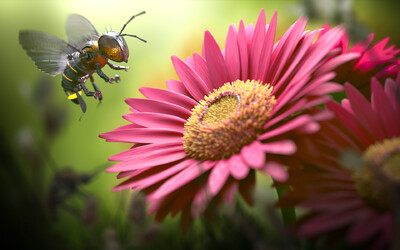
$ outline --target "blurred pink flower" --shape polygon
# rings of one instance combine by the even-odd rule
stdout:
[[[220,49],[210,32],[205,32],[202,56],[196,53],[185,61],[173,56],[172,62],[180,80],[167,80],[168,90],[141,87],[140,91],[147,99],[132,98],[125,101],[131,106],[132,113],[123,116],[132,123],[99,136],[109,141],[135,143],[131,149],[111,157],[111,161],[122,161],[110,168],[107,172],[120,172],[118,178],[128,178],[113,190],[129,189],[144,190],[151,205],[148,213],[156,213],[156,220],[162,220],[169,212],[173,216],[182,210],[182,222],[186,227],[193,218],[206,211],[211,201],[216,208],[223,202],[231,203],[237,190],[248,203],[253,203],[252,192],[255,181],[255,169],[264,172],[279,182],[287,179],[286,157],[294,154],[297,148],[295,142],[297,136],[316,132],[319,128],[317,121],[327,118],[329,113],[302,112],[329,100],[329,93],[342,90],[343,86],[328,81],[334,77],[333,69],[339,65],[358,56],[358,54],[335,55],[331,50],[342,35],[341,28],[333,28],[314,43],[315,38],[319,31],[304,31],[307,21],[301,18],[274,44],[277,18],[276,12],[267,26],[263,9],[255,27],[247,26],[241,21],[238,29],[233,25],[229,27],[224,50]]]
[[[387,46],[390,39],[387,37],[373,45],[373,41],[375,36],[372,32],[366,41],[361,41],[355,44],[349,50],[349,36],[346,34],[343,35],[338,44],[338,48],[340,48],[342,54],[349,53],[359,53],[360,57],[339,66],[335,71],[337,75],[334,80],[341,83],[348,82],[357,88],[364,96],[369,97],[371,92],[370,85],[371,78],[374,77],[379,81],[383,82],[388,78],[395,78],[400,71],[400,59],[399,55],[400,49],[396,49],[394,45]],[[322,35],[330,29],[329,25],[325,25]]]
[[[366,242],[374,249],[384,249],[390,245],[393,238],[393,211],[396,204],[394,197],[400,195],[394,190],[400,186],[400,175],[399,171],[400,161],[400,73],[395,80],[387,79],[383,87],[374,77],[371,82],[372,97],[370,102],[350,84],[345,84],[346,93],[348,98],[343,100],[341,105],[330,100],[325,106],[337,116],[334,120],[322,122],[320,131],[311,138],[304,141],[299,156],[307,166],[300,170],[292,168],[289,180],[285,183],[292,186],[293,190],[286,195],[277,205],[284,206],[290,206],[297,205],[310,211],[309,216],[299,222],[298,233],[300,237],[311,237],[342,229],[347,230],[347,238],[350,243]]]

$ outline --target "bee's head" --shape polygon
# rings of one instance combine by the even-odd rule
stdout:
[[[122,34],[122,32],[125,28],[128,23],[135,17],[141,15],[145,13],[145,11],[143,11],[133,16],[125,23],[120,32],[110,31],[104,34],[99,38],[98,43],[101,53],[109,59],[118,62],[123,62],[121,61],[127,62],[128,60],[129,52],[128,47],[124,38],[126,36],[134,37],[144,42],[147,42],[140,38],[135,35],[126,34]]]
[[[129,53],[128,47],[124,38],[118,32],[114,31],[111,31],[104,34],[99,38],[98,43],[101,53],[109,59],[118,62],[122,62],[122,61],[126,62],[128,61]]]

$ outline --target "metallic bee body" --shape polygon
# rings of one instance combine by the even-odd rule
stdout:
[[[21,45],[26,52],[32,59],[40,70],[52,76],[62,74],[62,79],[61,84],[69,100],[79,104],[84,114],[86,111],[86,105],[81,95],[83,91],[86,96],[92,96],[100,101],[102,100],[102,94],[95,82],[92,75],[96,73],[107,82],[111,83],[115,82],[119,82],[119,76],[115,74],[115,78],[110,78],[106,75],[101,70],[105,65],[109,65],[113,70],[123,70],[127,71],[130,67],[119,66],[110,62],[110,60],[117,62],[128,62],[129,52],[124,36],[134,37],[146,43],[146,41],[134,35],[126,34],[121,34],[128,23],[135,17],[144,14],[144,11],[131,17],[124,25],[120,32],[110,31],[104,34],[100,35],[91,23],[85,17],[75,14],[68,17],[66,25],[66,31],[68,38],[68,42],[52,35],[36,31],[27,30],[19,32],[19,41]],[[94,91],[89,91],[85,84],[88,78],[90,78]]]

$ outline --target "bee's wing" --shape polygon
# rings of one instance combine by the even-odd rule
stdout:
[[[68,42],[73,45],[79,48],[80,47],[86,42],[99,37],[99,34],[92,24],[91,24],[89,20],[82,16],[77,14],[71,14],[73,15],[69,15],[66,24],[66,33],[68,38]]]
[[[40,70],[52,76],[55,76],[63,72],[67,64],[68,55],[77,50],[65,41],[59,38],[52,35],[36,31],[19,31],[19,41],[21,45],[26,52],[32,59]]]

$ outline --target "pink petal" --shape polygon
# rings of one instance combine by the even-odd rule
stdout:
[[[290,155],[294,154],[297,150],[296,144],[291,140],[280,140],[282,141],[278,141],[265,143],[262,144],[262,148],[264,152],[272,154],[289,155]]]
[[[192,217],[197,218],[202,213],[205,211],[210,201],[213,197],[212,194],[211,194],[208,186],[201,188],[196,194],[194,198],[192,203],[191,210]]]
[[[316,121],[321,122],[319,121],[324,121],[333,119],[335,117],[333,113],[333,112],[329,111],[331,110],[323,109],[325,110],[322,110],[318,112],[317,113],[312,115],[313,120]]]
[[[221,189],[225,183],[229,176],[229,169],[228,160],[227,160],[221,159],[223,160],[219,160],[211,171],[208,182],[208,185],[210,189],[211,195],[215,196]]]
[[[170,212],[171,210],[172,205],[174,201],[173,197],[170,196],[166,196],[168,197],[164,197],[162,200],[161,206],[160,206],[155,214],[155,218],[153,218],[157,221],[163,221]],[[174,196],[175,197],[179,195],[179,192],[178,194]]]
[[[237,33],[236,29],[234,25],[231,25],[228,32],[226,40],[225,56],[226,66],[227,64],[227,69],[229,73],[229,81],[235,81],[239,79],[240,75],[240,64],[239,53],[238,44]]]
[[[192,97],[185,87],[183,83],[177,80],[173,79],[168,79],[166,83],[168,90],[175,91],[173,92],[179,93],[181,94],[189,97],[192,98]]]
[[[265,154],[262,148],[262,144],[258,141],[257,140],[252,143],[242,148],[240,154],[243,161],[243,162],[247,163],[247,165],[257,169],[263,166],[265,162]]]
[[[178,116],[184,119],[187,119],[191,114],[191,110],[189,110],[177,105],[169,103],[156,100],[145,99],[135,98],[129,98],[125,100],[127,104],[131,106],[137,110],[143,112],[152,112],[157,113],[168,114]]]
[[[271,58],[275,37],[276,28],[277,20],[277,11],[275,11],[268,26],[267,32],[265,37],[264,40],[261,52],[259,56],[259,64],[256,79],[258,79],[264,82],[265,83],[268,70],[270,68]]]
[[[118,179],[124,178],[132,175],[136,172],[138,171],[136,170],[132,170],[134,171],[127,171],[118,173],[117,178]]]
[[[390,101],[395,111],[396,117],[400,117],[400,97],[399,99],[400,93],[400,73],[399,73],[396,79],[396,82],[389,78],[385,80],[385,93]]]
[[[356,224],[351,227],[348,234],[348,238],[351,243],[357,243],[364,240],[372,238],[375,234],[379,233],[382,228],[382,221],[379,214],[378,214],[372,210],[368,210],[357,222]]]
[[[330,208],[335,209],[335,206],[332,206],[332,204],[339,203],[346,203],[349,201],[355,200],[359,200],[359,197],[357,193],[353,190],[351,191],[337,191],[329,193],[313,193],[311,197],[308,200],[301,202],[301,207],[305,207],[304,208],[316,210],[319,205],[324,204],[329,204],[329,206],[323,208]]]
[[[223,195],[223,198],[226,204],[231,205],[232,205],[233,202],[238,189],[238,185],[237,182],[233,182],[228,188]]]
[[[382,86],[378,81],[372,80],[371,86],[372,96],[372,103],[374,104],[377,115],[379,116],[383,126],[387,132],[387,136],[398,135],[400,134],[400,117],[396,116],[395,110],[393,108],[388,97],[386,96]]]
[[[154,200],[149,207],[148,211],[147,212],[148,215],[151,215],[155,213],[161,206],[163,202],[163,199],[158,199],[160,200]]]
[[[235,178],[240,180],[241,179],[245,178],[249,172],[250,168],[244,163],[240,155],[238,154],[234,154],[236,155],[232,155],[229,159],[229,167],[231,175]]]
[[[263,140],[271,138],[275,136],[281,135],[288,132],[293,130],[310,122],[310,118],[311,119],[309,115],[303,115],[296,117],[289,121],[269,131],[268,131],[260,136],[259,135],[259,140]],[[264,129],[268,129],[266,128],[264,127]]]
[[[322,91],[318,90],[322,87],[327,85],[326,82],[327,82],[335,77],[335,73],[331,72],[321,75],[315,79],[310,82],[305,86],[296,94],[295,93],[296,99],[306,95],[320,95],[319,93]],[[344,89],[341,84],[336,84],[341,87],[337,90],[341,91]]]
[[[142,169],[161,165],[177,161],[182,159],[186,157],[186,153],[181,149],[176,149],[172,148],[167,150],[158,152],[150,157],[138,157],[134,159],[125,161],[118,163],[107,169],[107,172],[120,172],[133,170],[138,169]]]
[[[310,122],[299,127],[295,129],[295,132],[299,134],[311,134],[315,133],[320,130],[320,126],[319,123],[310,121]]]
[[[376,240],[371,248],[373,250],[378,250],[383,249],[388,246],[388,242],[391,242],[393,239],[393,235],[397,235],[393,232],[395,228],[393,224],[394,224],[395,218],[393,218],[393,213],[389,211],[387,211],[382,214],[381,215],[382,224],[383,224],[381,228],[380,236],[377,241]]]
[[[357,134],[357,138],[361,139],[364,145],[369,145],[371,140],[368,137],[361,129],[358,125],[359,124],[355,121],[355,117],[352,115],[350,113],[337,103],[333,101],[330,101],[326,103],[326,107],[333,112],[334,112],[336,117],[346,126],[353,132]]]
[[[229,82],[229,76],[225,61],[222,55],[221,50],[216,42],[214,38],[209,31],[205,31],[204,42],[205,57],[207,64],[211,82],[213,89],[217,89],[225,83]]]
[[[124,118],[129,121],[136,124],[140,125],[144,127],[161,128],[165,128],[183,132],[183,128],[185,123],[187,121],[183,119],[176,116],[169,115],[165,114],[152,113],[148,112],[141,112],[139,113],[135,113],[127,114],[123,115]]]
[[[279,109],[291,100],[291,96],[302,88],[306,84],[312,73],[315,67],[331,50],[337,43],[338,39],[340,39],[343,31],[337,27],[330,30],[316,41],[314,45],[310,49],[306,55],[302,64],[294,78],[290,81],[289,85],[293,85],[293,87],[285,88],[288,93],[283,94],[282,100],[279,100],[278,105],[274,108]]]
[[[177,93],[172,91],[161,89],[146,87],[142,87],[139,89],[142,94],[149,99],[159,100],[162,101],[180,106],[181,106],[189,110],[190,110],[199,103],[196,102],[196,101],[189,97],[185,95]]]
[[[370,46],[373,40],[375,35],[374,33],[370,33],[368,36],[368,39],[365,40],[355,44],[352,48],[350,48],[349,52],[353,52],[364,53]]]
[[[324,74],[334,70],[334,69],[343,64],[349,61],[351,61],[360,57],[360,54],[358,53],[348,53],[344,54],[337,56],[330,60],[326,63],[319,67],[317,71],[316,70],[316,75]]]
[[[325,84],[318,86],[313,89],[309,92],[308,91],[308,95],[317,95],[315,96],[326,95],[332,93],[343,91],[344,90],[343,85],[332,82],[326,82]]]
[[[189,229],[190,223],[192,222],[192,218],[190,213],[190,209],[191,208],[187,207],[183,209],[181,216],[181,223],[180,223],[183,230],[183,232],[187,232]]]
[[[350,191],[354,190],[354,184],[352,183],[333,182],[325,182],[323,183],[319,183],[319,188],[323,189],[323,188],[339,190]]]
[[[295,52],[295,56],[293,60],[286,71],[276,84],[274,86],[273,95],[277,92],[281,92],[280,89],[284,87],[284,85],[288,83],[288,81],[289,77],[293,77],[297,72],[299,67],[298,66],[299,62],[303,59],[306,53],[312,45],[312,43],[318,31],[316,30],[306,35],[300,46]]]
[[[172,62],[179,77],[182,81],[186,88],[189,92],[197,101],[201,100],[205,97],[204,96],[208,94],[209,90],[205,84],[195,71],[184,62],[176,56],[172,56]]]
[[[159,151],[167,150],[171,148],[178,148],[180,147],[182,151],[183,149],[182,142],[169,142],[165,143],[149,144],[135,147],[117,154],[113,156],[109,157],[109,161],[121,161],[128,160],[132,159],[136,157],[140,157],[144,155],[147,157],[147,156],[158,152]]]
[[[277,102],[271,115],[273,116],[274,115],[290,103],[291,103],[298,100],[296,99],[299,99],[298,93],[303,89],[310,79],[310,77],[311,76],[307,75],[302,77],[296,76],[296,78],[293,78],[285,88],[281,94],[277,96]]]
[[[307,23],[307,21],[301,18],[293,25],[293,29],[285,33],[285,35],[280,39],[277,47],[274,51],[276,54],[275,60],[272,61],[272,65],[274,65],[274,71],[272,71],[273,79],[271,82],[277,82],[282,73],[281,72],[286,64],[288,60],[293,53],[296,47],[299,42],[305,27]]]
[[[169,179],[156,190],[155,192],[148,196],[149,201],[150,200],[155,200],[160,199],[191,181],[204,173],[214,166],[213,164],[206,164],[198,162],[196,162],[196,163],[188,167],[184,170]]]
[[[262,48],[264,42],[265,32],[266,22],[265,13],[264,9],[262,9],[257,21],[254,32],[252,42],[251,42],[249,67],[250,71],[250,79],[257,79],[257,70],[259,66],[259,59],[261,54]]]
[[[285,171],[285,167],[278,163],[277,162],[269,161],[260,169],[263,172],[267,174],[272,178],[277,181],[282,182],[287,180],[288,178],[288,174],[286,170]]]
[[[364,205],[362,201],[357,197],[352,199],[343,201],[337,200],[331,201],[326,199],[316,200],[318,199],[307,200],[299,203],[298,205],[299,207],[312,209],[314,211],[326,211],[324,212],[335,210],[346,210],[350,209],[357,208]]]
[[[242,180],[240,181],[239,188],[239,192],[244,200],[250,205],[253,205],[254,203],[254,192],[256,179],[255,178],[255,171],[250,171],[248,176]]]
[[[309,74],[312,68],[313,68],[325,57],[338,42],[340,38],[341,38],[343,34],[343,30],[339,27],[334,27],[336,28],[331,29],[316,41],[313,47],[313,49],[308,55],[307,53],[308,60],[303,65],[303,67],[298,71],[304,74]]]
[[[361,125],[367,128],[370,133],[380,140],[384,140],[384,135],[378,123],[378,119],[376,115],[373,111],[371,105],[362,95],[356,88],[349,84],[345,84],[346,93],[352,107],[355,112],[354,114],[357,119]]]
[[[185,62],[190,68],[194,69],[194,59],[193,58],[188,56],[187,58],[186,56]]]
[[[354,116],[354,112],[350,103],[348,99],[342,99],[341,102],[341,106],[349,113],[353,116]]]
[[[303,108],[305,109],[309,109],[315,106],[323,104],[327,104],[325,103],[331,100],[331,96],[327,95],[323,95],[314,98],[308,101],[307,105]]]
[[[116,130],[122,130],[134,128],[143,128],[142,126],[135,124],[127,124],[125,125],[124,125],[115,129]]]
[[[300,227],[299,234],[300,237],[304,237],[313,236],[317,234],[322,234],[328,231],[334,230],[342,227],[346,226],[356,220],[363,215],[366,211],[361,210],[356,213],[349,211],[344,212],[340,211],[319,215],[308,221]]]
[[[177,142],[182,141],[182,132],[177,131],[169,129],[149,128],[133,128],[135,129],[118,130],[105,133],[98,135],[101,137],[106,139],[106,141],[124,142],[139,143],[154,143],[173,142]]]
[[[393,101],[392,105],[394,106],[398,106],[400,103],[400,98],[397,97],[400,96],[400,83],[399,85],[400,79],[400,73],[399,73],[396,78],[396,80],[394,80],[390,78],[386,79],[384,86],[385,91],[386,95],[390,96],[391,101]]]
[[[246,81],[248,78],[248,56],[247,43],[245,29],[243,21],[241,20],[240,22],[238,34],[238,45],[239,49],[240,65],[241,72],[240,73],[241,80]]]
[[[276,116],[272,116],[270,120],[264,125],[264,128],[268,128],[273,126],[283,120],[295,113],[303,109],[307,106],[308,100],[305,98],[298,100],[297,102],[290,106],[286,108],[283,112],[279,112],[274,115]]]
[[[250,54],[250,50],[254,34],[254,28],[253,24],[248,24],[250,25],[246,26],[245,32],[246,34],[246,38],[247,48],[248,54]]]
[[[203,57],[196,53],[195,52],[193,56],[194,62],[194,66],[197,73],[206,85],[210,93],[213,89],[213,86],[211,82],[208,70],[206,61]]]
[[[162,171],[156,173],[149,176],[143,177],[140,179],[136,178],[136,176],[125,181],[121,183],[116,187],[113,189],[114,191],[123,190],[128,188],[132,188],[143,189],[148,187],[168,178],[169,177],[184,169],[193,163],[194,160],[189,159],[181,162],[166,169]]]
[[[171,217],[173,217],[186,208],[189,207],[192,202],[195,190],[196,187],[193,187],[193,185],[191,185],[180,189],[178,193],[175,197],[172,202],[173,202],[172,206],[168,209],[171,214]]]

